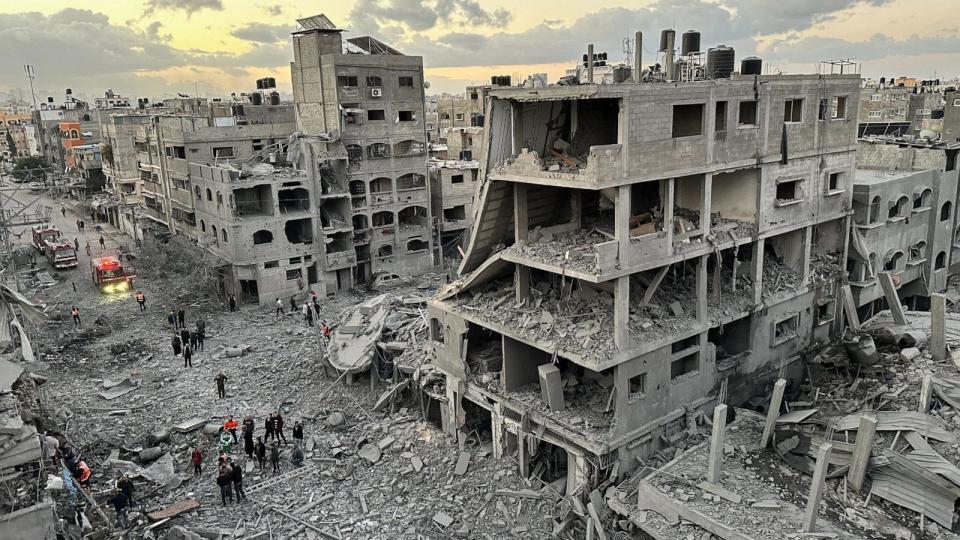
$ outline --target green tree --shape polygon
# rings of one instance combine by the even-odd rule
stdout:
[[[12,158],[17,158],[17,149],[16,144],[14,140],[10,131],[8,130],[6,133],[6,141],[8,149]]]
[[[11,173],[16,180],[21,182],[30,181],[42,181],[45,179],[46,165],[42,158],[35,156],[17,158]]]

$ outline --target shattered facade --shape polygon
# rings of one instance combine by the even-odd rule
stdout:
[[[458,280],[429,304],[435,366],[446,376],[443,385],[426,388],[433,401],[428,411],[449,432],[478,429],[490,434],[496,456],[514,455],[524,476],[536,468],[547,482],[565,477],[569,494],[616,469],[622,475],[640,458],[682,440],[692,414],[712,407],[723,382],[735,405],[754,395],[781,372],[795,381],[800,370],[799,353],[812,343],[825,341],[842,327],[837,292],[844,266],[854,178],[859,77],[848,75],[735,76],[731,78],[671,84],[627,84],[492,90],[488,100],[475,221]]]
[[[296,165],[320,181],[318,213],[326,255],[325,281],[327,294],[345,290],[382,272],[413,275],[433,267],[434,229],[428,179],[422,57],[404,55],[370,36],[356,37],[344,42],[340,31],[328,24],[317,28],[308,24],[293,35],[294,57],[291,67],[298,130],[302,135],[303,146]]]
[[[857,168],[853,188],[853,222],[851,232],[853,243],[849,252],[848,277],[860,318],[865,320],[888,306],[878,277],[881,272],[890,273],[901,300],[915,309],[925,305],[931,293],[944,291],[951,265],[959,258],[952,255],[953,245],[960,236],[956,231],[955,207],[958,195],[957,155],[960,150],[960,142],[951,145],[915,144],[881,139],[859,141],[857,155]]]
[[[460,160],[431,160],[430,172],[432,213],[437,218],[441,243],[444,253],[456,253],[457,246],[465,244],[459,240],[471,225],[474,211],[474,199],[478,186],[479,162]]]

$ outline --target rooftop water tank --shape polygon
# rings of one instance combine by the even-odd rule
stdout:
[[[761,75],[762,71],[762,60],[754,56],[741,59],[741,67],[740,71],[742,75]]]
[[[694,30],[689,30],[682,34],[681,43],[681,55],[687,55],[701,51],[700,50],[700,40],[701,36],[699,32]]]
[[[667,50],[669,46],[670,37],[675,36],[675,31],[672,29],[666,29],[661,32],[660,41],[660,46],[659,51],[662,52]]]
[[[723,45],[718,46],[708,49],[707,56],[706,74],[708,78],[716,79],[721,78],[729,78],[734,71],[735,55],[734,48]]]

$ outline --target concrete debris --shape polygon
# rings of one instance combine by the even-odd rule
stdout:
[[[200,507],[200,503],[192,499],[187,499],[167,506],[157,511],[147,513],[147,518],[152,522],[157,522],[162,520],[172,518],[187,513],[192,512]]]

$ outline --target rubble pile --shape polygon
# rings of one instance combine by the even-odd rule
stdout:
[[[610,238],[601,233],[596,228],[582,229],[568,232],[552,233],[538,227],[530,231],[527,241],[514,244],[507,250],[520,256],[596,276],[600,273],[595,245],[600,243],[607,242]]]

